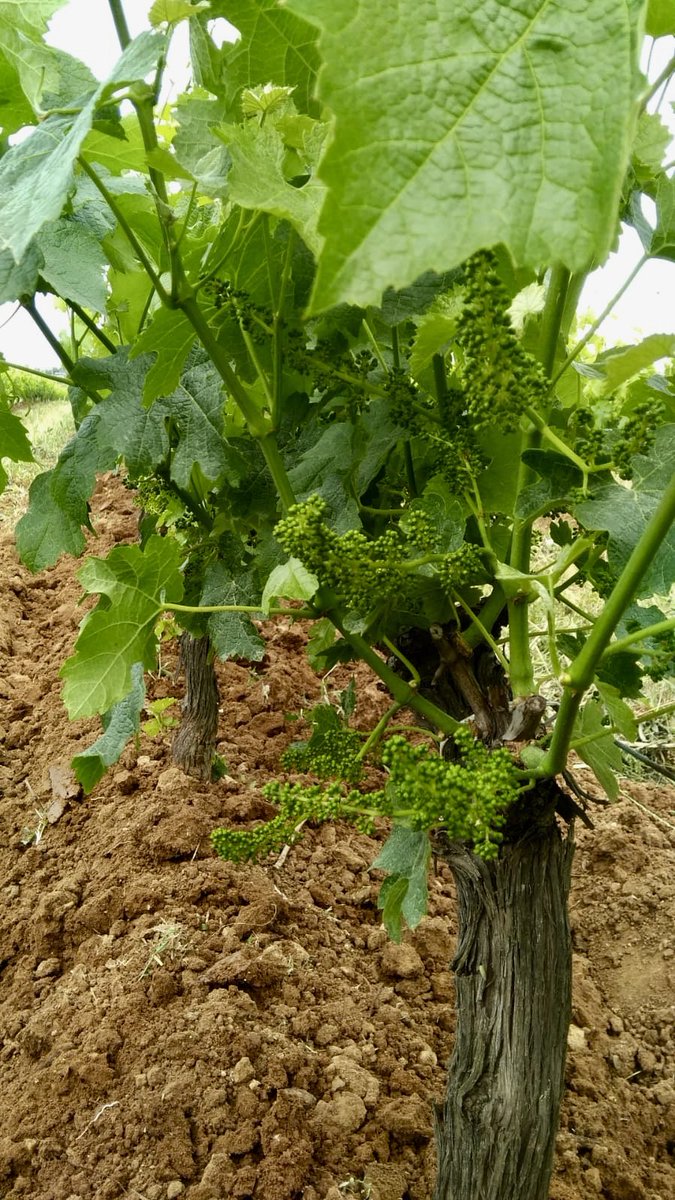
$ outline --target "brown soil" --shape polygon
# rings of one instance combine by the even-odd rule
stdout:
[[[292,717],[320,693],[304,658],[302,632],[283,624],[270,631],[267,657],[256,666],[220,664],[220,747],[230,774],[214,785],[195,784],[170,765],[168,737],[142,740],[86,799],[72,794],[58,770],[93,739],[95,722],[69,725],[61,704],[58,668],[72,647],[81,613],[75,563],[66,561],[34,578],[18,564],[8,534],[0,544],[0,1013],[0,1195],[38,1200],[115,1199],[262,1200],[429,1200],[434,1173],[431,1105],[442,1097],[454,1023],[451,960],[456,924],[453,883],[442,865],[430,885],[430,914],[400,948],[386,941],[376,905],[379,881],[368,869],[380,842],[340,825],[312,828],[282,863],[240,867],[216,859],[208,835],[220,823],[255,820],[271,811],[259,792],[299,727]],[[575,995],[565,1102],[551,1200],[669,1200],[675,1196],[675,960],[672,792],[629,782],[618,805],[597,810],[597,831],[578,835],[574,891]],[[113,478],[100,485],[95,502],[98,554],[136,534],[131,500]],[[387,701],[378,684],[362,679],[359,718],[370,725]],[[151,695],[181,694],[170,653],[164,674],[152,684]],[[38,843],[26,844],[37,826],[45,826]]]

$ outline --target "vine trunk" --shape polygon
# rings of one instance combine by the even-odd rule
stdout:
[[[185,696],[183,701],[181,722],[173,740],[172,751],[172,761],[188,775],[199,780],[210,780],[215,749],[218,720],[219,693],[212,660],[211,645],[208,637],[196,638],[186,632],[181,635],[180,644],[181,663],[185,674],[186,684]]]
[[[436,1133],[438,1164],[436,1200],[547,1200],[563,1089],[566,1048],[571,1005],[571,940],[568,916],[568,901],[574,844],[572,827],[564,836],[555,817],[551,784],[544,795],[529,794],[533,809],[543,799],[542,818],[530,832],[506,844],[498,861],[486,863],[461,845],[447,842],[437,850],[450,865],[457,885],[460,926],[458,947],[454,962],[458,1022],[455,1046],[450,1062],[445,1103],[437,1110]]]

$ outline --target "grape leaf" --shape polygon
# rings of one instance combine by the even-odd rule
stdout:
[[[156,358],[146,377],[143,392],[143,401],[146,406],[162,395],[167,395],[177,387],[183,367],[196,336],[194,329],[187,317],[179,310],[170,309],[162,306],[155,313],[150,323],[135,341],[129,356],[132,360],[148,352],[155,352]]]
[[[227,158],[227,153],[213,131],[213,127],[222,123],[226,115],[226,107],[222,101],[216,100],[198,91],[183,95],[177,101],[176,112],[179,124],[172,146],[180,163],[201,181],[202,170],[201,165],[205,157],[215,150]],[[224,178],[226,174],[226,163],[221,165],[220,175]],[[214,194],[210,188],[206,188],[208,195]]]
[[[227,178],[229,198],[243,208],[265,211],[290,222],[311,251],[317,255],[322,244],[316,227],[325,189],[319,181],[312,179],[302,187],[294,187],[284,178],[283,167],[286,150],[281,134],[271,125],[260,126],[251,121],[245,126],[224,125],[216,128],[216,132],[227,147],[233,163]]]
[[[646,32],[654,38],[675,34],[675,0],[649,0],[646,21]]]
[[[223,660],[234,658],[260,662],[265,652],[265,643],[247,613],[215,613],[209,615],[207,625],[208,633],[216,653]],[[253,576],[251,572],[238,572],[235,576],[223,562],[217,562],[207,569],[200,601],[201,605],[249,605],[258,601]]]
[[[575,729],[573,748],[592,770],[609,799],[613,801],[617,800],[619,795],[619,785],[616,776],[621,770],[622,763],[620,750],[616,745],[611,731],[603,725],[604,711],[603,706],[598,700],[589,700],[580,711]],[[593,739],[581,744],[575,744],[587,737]]]
[[[443,0],[421,7],[416,0],[399,0],[396,5],[354,5],[353,0],[289,0],[288,8],[320,27],[320,98],[335,112],[335,131],[319,172],[329,189],[318,230],[326,237],[311,306],[315,312],[342,302],[376,303],[386,286],[401,286],[431,267],[450,268],[481,247],[503,243],[518,265],[536,267],[558,260],[574,271],[586,269],[593,258],[602,261],[611,248],[628,153],[626,130],[630,125],[640,84],[635,61],[642,1],[589,0],[571,5],[565,0],[532,0],[526,5],[494,5],[493,0]]]
[[[637,736],[637,723],[634,715],[628,704],[623,700],[619,689],[607,683],[597,680],[596,686],[613,727],[629,741],[634,741]]]
[[[0,402],[0,457],[6,457],[16,462],[30,462],[34,460],[27,432],[21,420]]]
[[[139,662],[148,670],[156,663],[157,639],[155,625],[165,602],[181,600],[183,588],[179,567],[183,554],[181,547],[173,539],[151,536],[142,551],[138,545],[115,546],[106,559],[90,558],[82,568],[79,577],[86,593],[101,593],[96,609],[83,622],[74,653],[60,670],[64,680],[63,699],[71,719],[106,712],[130,691],[132,666]]]
[[[653,231],[643,225],[637,227],[643,241],[652,256],[672,261],[675,261],[675,178],[662,175],[658,183],[654,198],[656,205],[656,226]]]
[[[646,367],[662,358],[671,357],[675,352],[675,334],[653,334],[646,337],[636,345],[613,348],[598,356],[593,366],[601,371],[605,382],[604,391],[613,392],[622,384],[631,379]]]
[[[291,558],[285,563],[279,565],[273,569],[264,587],[261,602],[261,610],[266,614],[275,598],[308,600],[314,595],[319,586],[319,581],[297,558]]]
[[[638,455],[633,460],[634,473],[631,489],[612,481],[600,485],[590,498],[575,505],[573,514],[588,530],[605,530],[609,531],[608,561],[616,574],[623,568],[659,503],[675,472],[675,424],[661,426],[656,432],[654,445],[647,455]],[[657,594],[667,594],[671,587],[675,565],[675,531],[671,528],[643,576],[637,598],[647,597]]]
[[[463,307],[461,296],[457,294],[443,294],[436,298],[426,313],[416,320],[417,328],[410,357],[410,371],[417,379],[436,353],[444,353],[456,332],[458,319]]]
[[[0,398],[0,495],[4,490],[7,484],[8,477],[2,462],[2,458],[7,458],[15,462],[29,462],[34,461],[33,455],[25,428],[19,418],[8,410]]]
[[[320,61],[316,45],[317,35],[316,29],[285,7],[278,6],[275,0],[212,0],[210,16],[223,16],[239,30],[242,38],[228,49],[224,65],[228,104],[239,115],[238,103],[241,91],[245,87],[270,83],[294,87],[294,101],[301,111],[318,116],[318,106],[313,97],[316,74]]]
[[[51,17],[65,4],[67,0],[32,0],[28,3],[24,0],[0,0],[0,25],[18,30],[34,38],[41,37],[46,30]]]
[[[52,115],[48,117],[21,143],[13,146],[0,160],[0,249],[8,248],[17,263],[21,260],[32,239],[47,222],[58,217],[72,185],[75,162],[81,146],[92,125],[97,105],[119,86],[142,79],[155,65],[166,44],[165,36],[144,31],[128,45],[106,82],[99,85],[76,117]]]
[[[145,692],[143,668],[142,663],[135,663],[131,669],[132,690],[102,716],[103,732],[92,745],[74,757],[71,764],[78,780],[81,784],[85,793],[91,792],[110,766],[117,762],[129,739],[139,732],[141,715],[145,702]]]
[[[428,833],[395,825],[372,867],[387,871],[389,875],[382,885],[377,906],[383,910],[383,921],[390,937],[396,942],[400,942],[403,918],[410,929],[414,929],[426,913],[428,896],[427,881],[431,851]]]
[[[16,263],[8,249],[0,250],[0,304],[20,299],[25,296],[32,297],[35,291],[39,272],[42,262],[42,256],[36,244],[32,243],[28,248],[20,263]]]
[[[91,529],[88,502],[94,488],[97,472],[109,469],[115,464],[118,452],[115,446],[99,438],[101,411],[96,407],[82,422],[77,432],[61,453],[55,467],[37,476],[30,487],[28,509],[16,526],[17,547],[22,560],[33,572],[52,565],[62,553],[82,554],[85,544],[83,528]]]
[[[582,473],[568,458],[556,452],[531,449],[524,452],[521,458],[541,476],[538,481],[522,489],[518,497],[515,516],[529,521],[539,514],[561,507],[565,508],[572,490],[582,485]]]
[[[37,245],[44,259],[41,274],[60,296],[76,302],[97,312],[103,312],[106,302],[106,289],[105,272],[108,264],[99,242],[80,221],[64,217],[43,226],[37,237]]]
[[[31,38],[20,30],[9,28],[0,21],[0,48],[8,61],[16,70],[23,92],[34,111],[39,114],[46,110],[69,106],[84,96],[91,95],[99,86],[96,78],[84,63],[63,51]]]
[[[97,414],[96,437],[105,453],[107,448],[115,454],[113,461],[123,457],[132,477],[145,473],[166,458],[169,448],[166,421],[169,414],[168,401],[158,401],[148,410],[142,403],[145,375],[150,365],[149,355],[129,362],[126,349],[122,348],[106,359],[80,359],[74,374],[75,382],[99,391],[110,389],[110,393],[91,415]]]
[[[148,13],[148,21],[154,28],[164,22],[172,24],[195,16],[199,12],[209,8],[208,0],[195,0],[195,4],[189,0],[155,0]]]
[[[386,325],[395,326],[408,319],[420,316],[440,294],[448,290],[459,274],[455,270],[438,275],[434,270],[425,272],[411,284],[397,291],[392,288],[386,289],[382,298],[382,303],[379,313],[380,318]]]

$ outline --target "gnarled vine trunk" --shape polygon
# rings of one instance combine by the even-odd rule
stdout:
[[[539,821],[506,846],[497,862],[485,862],[457,843],[440,843],[437,849],[451,867],[458,890],[460,934],[454,963],[458,1022],[455,1046],[450,1062],[445,1103],[438,1108],[436,1133],[438,1166],[435,1200],[548,1200],[555,1141],[564,1086],[564,1071],[571,1002],[571,941],[568,917],[568,904],[574,833],[562,834],[554,815],[556,785],[547,785],[542,794],[528,793],[533,810],[544,800]]]
[[[173,740],[172,751],[172,761],[188,775],[200,780],[210,780],[217,733],[219,696],[212,658],[210,641],[208,637],[195,638],[185,631],[180,638],[181,663],[186,677],[186,689],[182,707],[181,722]]]

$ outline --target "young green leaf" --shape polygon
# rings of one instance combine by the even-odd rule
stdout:
[[[128,694],[103,715],[102,722],[104,731],[90,747],[76,755],[72,761],[72,767],[86,794],[90,792],[103,776],[108,768],[119,760],[121,754],[130,738],[139,732],[140,724],[140,716],[145,703],[145,690],[142,663],[135,663],[131,669],[132,686]]]
[[[172,539],[152,536],[143,551],[136,545],[115,547],[105,560],[91,557],[82,569],[79,577],[86,593],[101,593],[97,607],[83,622],[74,653],[63,666],[61,674],[65,680],[63,698],[71,719],[105,712],[129,692],[133,663],[141,662],[147,670],[155,664],[157,640],[155,625],[165,603],[181,600],[183,587],[179,566],[182,555],[181,547]]]
[[[239,118],[238,101],[243,88],[272,82],[294,88],[294,100],[300,111],[318,115],[318,106],[313,98],[316,75],[320,62],[316,44],[317,34],[315,28],[274,0],[212,0],[210,16],[224,17],[236,27],[242,37],[227,51],[221,89],[215,93],[222,96],[224,87],[229,105]]]
[[[675,0],[649,0],[646,21],[646,32],[651,36],[656,38],[675,34]]]
[[[183,20],[188,19],[209,8],[208,0],[197,0],[193,3],[189,0],[155,0],[148,13],[148,21],[154,28],[163,23],[175,24]]]
[[[410,928],[414,929],[426,912],[428,895],[427,882],[431,850],[428,833],[395,825],[380,853],[371,866],[386,871],[390,874],[383,883],[377,905],[383,910],[383,921],[390,937],[397,943],[401,940],[402,918]]]
[[[289,221],[312,252],[317,255],[323,242],[317,232],[317,223],[325,189],[318,180],[311,180],[302,187],[295,187],[285,179],[283,168],[286,151],[281,134],[273,126],[260,126],[251,121],[246,126],[223,125],[215,130],[228,149],[232,163],[227,179],[229,198],[244,208],[267,212]]]
[[[286,563],[278,565],[271,573],[265,585],[262,596],[261,605],[262,612],[268,612],[274,598],[310,600],[319,587],[319,582],[315,575],[308,571],[297,558],[291,558]]]
[[[604,709],[602,704],[595,700],[588,700],[580,712],[575,731],[575,737],[581,744],[575,746],[576,752],[590,767],[609,799],[613,801],[617,800],[619,795],[619,784],[616,776],[621,770],[622,763],[620,750],[616,745],[610,728],[603,732]],[[585,737],[591,739],[584,742]]]
[[[135,341],[129,356],[131,361],[148,352],[155,352],[155,360],[146,377],[143,392],[143,404],[148,407],[157,397],[169,395],[179,384],[181,373],[196,336],[192,325],[182,311],[161,307],[155,313],[151,321]]]

